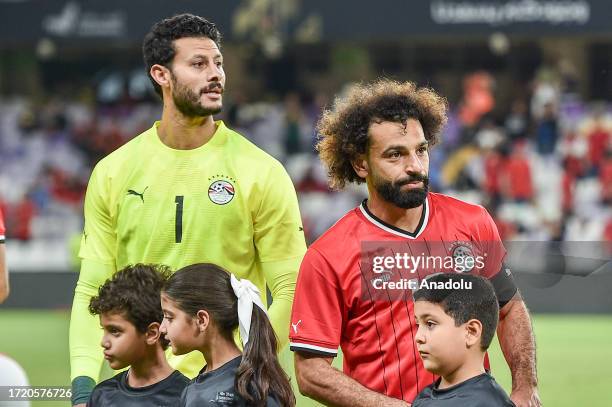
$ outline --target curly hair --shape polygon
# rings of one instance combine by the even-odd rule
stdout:
[[[336,98],[332,110],[326,109],[317,125],[320,136],[317,148],[320,157],[328,172],[330,186],[335,189],[341,189],[349,182],[361,183],[365,180],[358,176],[351,163],[367,151],[369,138],[368,133],[371,124],[386,121],[404,123],[410,118],[418,120],[423,128],[427,140],[430,146],[436,143],[447,120],[447,100],[430,88],[418,88],[413,82],[399,82],[387,79],[380,79],[371,83],[354,85],[345,96]]]
[[[145,333],[150,323],[156,322],[161,324],[163,317],[160,299],[160,294],[165,281],[171,276],[171,270],[165,266],[155,265],[135,264],[137,265],[128,266],[114,274],[112,278],[107,280],[98,290],[98,295],[90,299],[89,310],[92,315],[99,315],[105,313],[120,313],[135,326],[138,332]],[[168,343],[164,338],[161,342],[163,349],[167,347]]]
[[[150,31],[145,35],[142,48],[144,61],[147,75],[152,83],[157,94],[162,95],[160,86],[150,75],[150,70],[153,65],[158,64],[170,68],[176,51],[174,47],[174,41],[181,38],[205,37],[211,39],[220,49],[221,35],[215,24],[202,17],[187,13],[178,15],[165,19],[154,24]]]

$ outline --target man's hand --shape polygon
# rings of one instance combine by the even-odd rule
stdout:
[[[535,387],[520,388],[512,391],[510,396],[511,400],[515,403],[517,407],[538,407],[542,406],[537,389],[537,387],[533,386]]]
[[[500,319],[497,332],[501,348],[512,374],[512,391],[510,397],[517,407],[538,407],[542,406],[537,389],[536,352],[535,340],[528,311],[518,292],[513,299],[500,310]]]
[[[86,404],[85,403],[81,403],[81,404],[74,405],[73,407],[86,407]]]

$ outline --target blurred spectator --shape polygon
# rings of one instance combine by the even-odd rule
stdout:
[[[588,156],[590,164],[590,168],[589,175],[596,175],[599,173],[600,167],[606,155],[608,147],[611,143],[612,134],[605,124],[604,119],[604,113],[598,109],[593,116],[593,127],[587,135],[588,143]]]
[[[283,139],[285,152],[289,155],[300,153],[302,152],[301,142],[302,143],[301,125],[303,121],[302,112],[299,96],[295,93],[291,93],[285,97],[285,113],[286,117],[285,122],[285,133]]]
[[[32,222],[36,213],[35,203],[25,195],[18,203],[10,207],[7,214],[7,234],[10,238],[22,241],[29,241],[32,237]]]
[[[574,200],[576,179],[575,174],[570,171],[566,169],[563,174],[562,179],[561,185],[562,191],[562,212],[568,215],[572,213],[574,209]]]
[[[602,187],[602,191],[601,196],[603,205],[612,206],[612,145],[610,145],[606,151],[604,157],[602,158],[600,171],[599,176],[600,183]]]
[[[510,113],[506,119],[504,125],[507,134],[511,141],[526,137],[529,122],[527,106],[522,100],[515,100],[512,104]]]
[[[533,86],[533,92],[530,105],[531,115],[535,120],[539,120],[544,117],[547,106],[551,105],[554,107],[559,106],[560,100],[559,80],[555,71],[546,66],[543,66],[537,71]]]
[[[483,190],[489,197],[490,203],[497,207],[502,197],[502,194],[500,178],[507,158],[507,154],[504,154],[504,147],[497,147],[490,149],[484,150],[484,177]]]
[[[556,113],[556,106],[552,103],[548,103],[544,105],[541,119],[537,122],[536,137],[536,141],[538,152],[539,154],[548,156],[552,154],[555,150],[558,138],[558,125]]]
[[[583,137],[579,137],[575,131],[569,130],[560,142],[559,147],[560,158],[562,159],[564,170],[573,177],[580,177],[584,175],[588,164],[587,159],[588,146],[586,141]]]
[[[533,180],[529,163],[526,152],[526,142],[518,142],[513,145],[511,154],[504,162],[502,171],[501,180],[502,194],[512,201],[519,203],[528,202],[532,200],[534,196],[533,185]]]
[[[461,103],[459,115],[463,124],[468,127],[472,127],[478,123],[482,116],[492,111],[495,105],[495,100],[492,93],[494,80],[488,72],[481,71],[466,76],[463,83],[463,99]]]

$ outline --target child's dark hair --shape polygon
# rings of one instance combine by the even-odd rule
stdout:
[[[238,392],[248,405],[265,406],[269,396],[273,396],[283,407],[295,407],[295,398],[288,377],[279,364],[277,357],[277,339],[266,313],[254,304],[252,314],[249,339],[244,348],[241,363],[238,368],[235,384]],[[174,301],[180,309],[189,315],[195,316],[199,310],[206,310],[222,335],[229,341],[234,341],[234,332],[239,325],[237,305],[238,300],[231,285],[230,273],[215,264],[202,263],[191,265],[179,270],[167,280],[162,290],[164,294]]]
[[[202,17],[186,13],[167,18],[156,23],[146,35],[143,42],[143,56],[147,74],[157,94],[161,96],[161,87],[150,75],[150,70],[153,65],[158,64],[171,69],[171,64],[176,52],[174,45],[174,41],[181,38],[192,37],[205,37],[211,39],[220,49],[221,34],[215,24]]]
[[[169,268],[159,265],[136,264],[128,266],[114,274],[112,278],[107,280],[99,289],[97,296],[92,297],[88,310],[94,315],[99,315],[105,313],[120,313],[135,326],[138,332],[145,333],[152,322],[162,323],[163,317],[160,300],[160,294],[164,283],[171,273]],[[165,338],[160,337],[161,348],[166,349],[169,343]]]
[[[473,318],[479,320],[482,324],[481,349],[486,350],[490,345],[495,333],[499,317],[499,306],[492,284],[486,279],[477,275],[453,273],[441,273],[427,277],[427,282],[437,284],[450,282],[464,282],[466,288],[453,289],[426,287],[413,292],[414,301],[425,301],[438,304],[442,307],[445,313],[453,318],[457,327]]]

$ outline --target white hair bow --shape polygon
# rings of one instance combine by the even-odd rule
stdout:
[[[238,310],[239,330],[244,346],[248,342],[251,323],[253,304],[257,305],[261,309],[268,315],[261,299],[259,290],[252,282],[246,279],[238,280],[233,273],[231,275],[231,284],[234,292],[238,300],[237,308]]]

